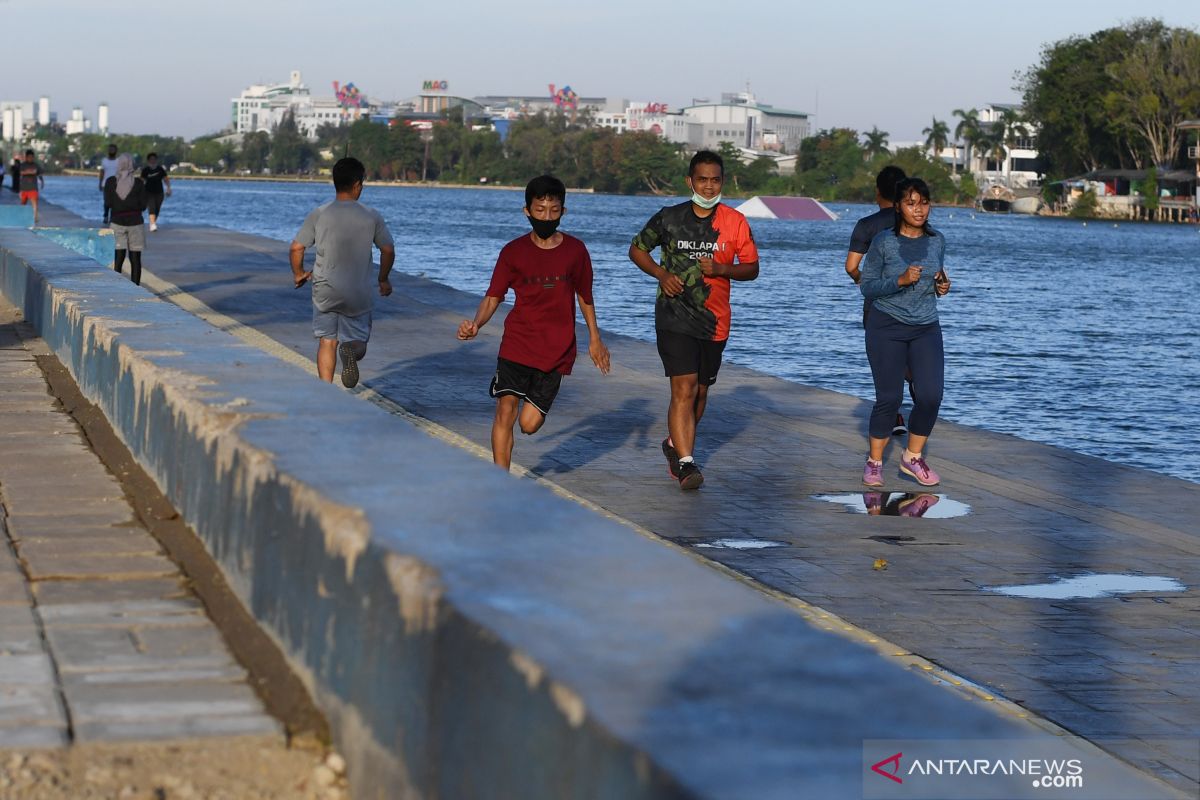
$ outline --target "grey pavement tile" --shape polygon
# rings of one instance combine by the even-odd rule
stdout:
[[[53,687],[56,683],[55,667],[47,654],[43,652],[30,654],[0,655],[0,686],[35,685]]]
[[[7,523],[11,535],[17,539],[39,533],[56,534],[72,531],[89,531],[99,528],[112,528],[130,530],[143,530],[134,523],[132,511],[127,511],[123,516],[113,519],[111,514],[107,512],[101,515],[84,515],[73,513],[54,515],[30,515],[10,514]]]
[[[4,725],[0,720],[0,748],[11,749],[42,748],[52,748],[65,747],[70,743],[65,726],[35,725],[21,725],[16,727]]]
[[[158,641],[155,653],[147,652],[141,639],[133,628],[54,626],[46,628],[46,636],[61,674],[95,671],[119,671],[225,667],[232,661],[214,629],[192,628],[179,629],[193,633],[202,631],[191,638],[194,646],[168,647]]]
[[[43,615],[51,607],[61,604],[134,602],[152,599],[168,599],[189,597],[189,592],[182,578],[176,577],[117,581],[99,580],[43,581],[33,584],[33,592]]]
[[[211,682],[216,683],[243,683],[246,678],[246,671],[235,662],[231,661],[223,666],[195,667],[172,667],[166,666],[152,670],[123,670],[70,673],[65,673],[62,677],[63,685],[155,684],[161,686],[179,683]]]
[[[257,715],[263,713],[261,701],[246,684],[198,682],[194,683],[148,684],[68,685],[64,687],[67,704],[71,711],[72,719],[82,723],[96,721],[109,723],[208,716],[224,716]]]
[[[32,554],[22,557],[32,580],[93,578],[122,579],[164,577],[178,574],[178,567],[165,556],[131,555],[43,555]]]
[[[84,721],[74,726],[75,740],[79,742],[157,741],[206,737],[266,737],[273,740],[283,735],[282,729],[278,722],[265,714],[236,714],[232,715],[214,715],[190,717],[141,719],[130,721]]]
[[[223,639],[215,627],[211,625],[200,627],[193,625],[170,626],[138,626],[134,632],[140,651],[151,657],[158,657],[164,659],[177,658],[182,659],[224,656],[230,658]]]
[[[59,692],[56,688],[41,686],[20,686],[0,685],[0,727],[21,724],[66,725],[66,720],[60,700]]]
[[[9,606],[0,606],[0,630],[12,627],[32,627],[36,628],[37,622],[31,607]]]
[[[32,626],[8,627],[0,627],[0,658],[11,655],[29,655],[45,652],[45,646],[40,627]]]
[[[137,535],[129,534],[118,538],[94,536],[80,537],[69,535],[51,538],[22,538],[16,544],[21,559],[40,558],[66,558],[74,556],[103,555],[123,556],[136,555],[153,555],[162,553],[162,548],[155,539],[147,534]]]
[[[203,605],[197,600],[191,598],[167,600],[156,599],[76,603],[39,606],[39,613],[45,626],[66,625],[180,625],[211,624],[205,615]]]

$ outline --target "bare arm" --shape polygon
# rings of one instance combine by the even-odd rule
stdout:
[[[742,281],[751,281],[757,279],[759,272],[759,261],[730,264],[718,264],[708,257],[703,257],[698,260],[702,274],[708,277],[725,277],[731,280]]]
[[[658,281],[667,297],[674,297],[683,291],[683,284],[677,277],[656,263],[650,254],[635,245],[631,245],[628,253],[630,260],[644,272]]]
[[[289,251],[289,259],[294,278],[295,288],[299,288],[305,284],[312,276],[311,271],[305,271],[303,261],[306,248],[297,242],[293,241],[290,246]]]
[[[589,355],[596,366],[603,374],[608,374],[610,367],[610,356],[607,348],[602,341],[596,317],[594,305],[587,303],[577,294],[580,309],[589,332]]]
[[[378,282],[381,296],[387,296],[391,294],[392,290],[389,279],[390,272],[394,264],[395,258],[395,250],[394,246],[380,247],[380,266]]]
[[[861,275],[860,264],[864,254],[852,251],[848,251],[845,262],[845,271],[857,285],[861,279]]]
[[[491,319],[501,302],[502,298],[491,296],[484,296],[480,304],[473,320],[463,320],[458,329],[457,336],[460,340],[468,340],[474,338],[482,327]]]

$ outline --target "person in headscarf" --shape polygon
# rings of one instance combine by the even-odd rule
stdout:
[[[144,183],[135,172],[131,155],[124,153],[118,157],[116,174],[108,178],[104,186],[105,202],[112,210],[111,225],[114,235],[115,254],[114,259],[114,270],[121,273],[127,254],[130,262],[132,282],[140,286],[141,272],[141,257],[145,244],[145,231],[142,213],[148,205]]]

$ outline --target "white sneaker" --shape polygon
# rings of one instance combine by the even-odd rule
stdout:
[[[156,223],[151,223],[150,226],[150,231],[157,231],[158,227]]]

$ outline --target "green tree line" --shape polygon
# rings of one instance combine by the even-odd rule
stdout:
[[[315,174],[346,154],[362,160],[371,179],[521,185],[534,175],[552,172],[569,186],[609,193],[684,194],[687,156],[683,148],[648,132],[623,132],[592,126],[586,117],[576,122],[562,114],[544,114],[513,120],[505,140],[493,129],[465,125],[456,109],[425,134],[402,122],[386,125],[363,119],[347,125],[326,125],[318,130],[316,142],[309,141],[289,116],[271,132],[246,133],[238,143],[221,136],[201,137],[191,142],[169,137],[84,134],[70,137],[42,132],[51,143],[47,161],[50,168],[92,168],[98,164],[110,142],[141,157],[154,150],[168,167],[188,162],[199,168],[225,174]],[[848,128],[822,131],[802,143],[794,175],[780,175],[774,158],[762,155],[747,164],[740,150],[728,141],[718,148],[726,163],[726,192],[731,195],[768,194],[805,194],[828,200],[871,200],[876,172],[889,162],[927,179],[940,202],[970,200],[975,194],[974,183],[915,147],[892,155],[886,147],[888,133],[875,129],[861,136]]]
[[[1144,19],[1084,36],[1075,36],[1048,44],[1042,50],[1040,61],[1020,75],[1018,89],[1023,92],[1025,113],[1036,131],[1039,152],[1049,176],[1064,177],[1099,168],[1169,169],[1184,162],[1186,141],[1179,123],[1200,117],[1200,35],[1195,30],[1168,27],[1160,20]]]

